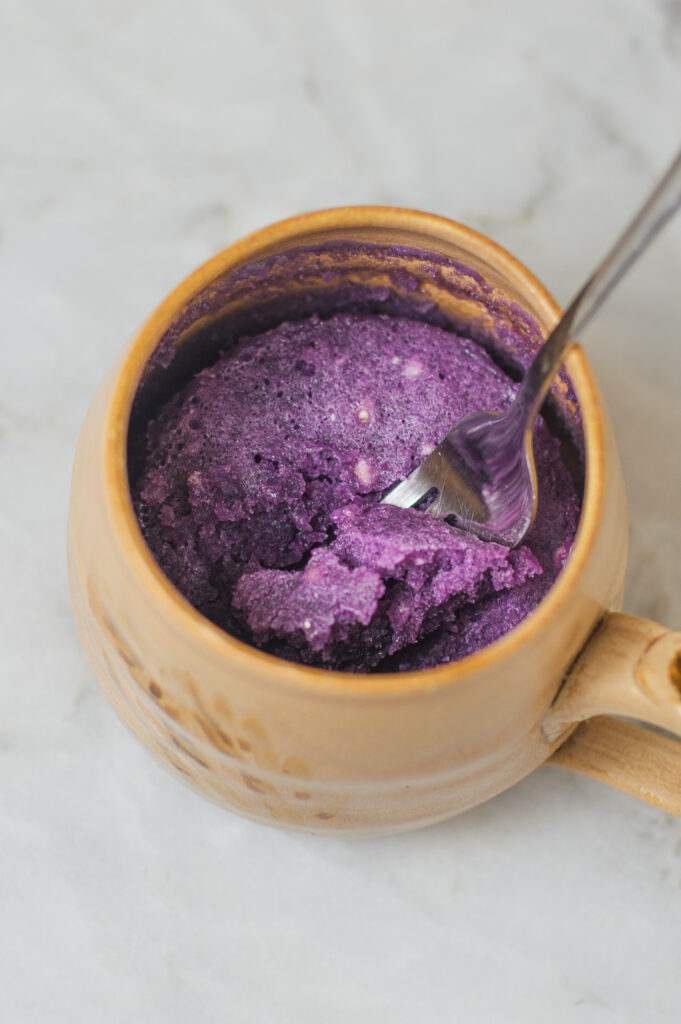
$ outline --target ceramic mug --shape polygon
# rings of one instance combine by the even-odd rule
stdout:
[[[584,434],[585,474],[583,509],[573,550],[554,586],[527,619],[497,642],[459,661],[427,670],[389,674],[338,673],[289,663],[248,646],[219,629],[194,609],[164,576],[144,542],[133,511],[128,482],[128,431],[140,382],[157,402],[172,384],[171,363],[184,372],[214,352],[227,326],[233,333],[270,325],[277,302],[288,301],[289,315],[306,315],[318,301],[340,308],[358,288],[370,304],[418,300],[429,312],[503,346],[522,335],[529,355],[560,316],[556,303],[526,268],[494,243],[466,227],[426,213],[389,208],[359,207],[316,212],[265,228],[225,249],[182,282],[157,309],[100,385],[82,429],[74,467],[69,527],[69,564],[73,603],[83,641],[99,681],[125,723],[170,770],[214,801],[262,822],[308,830],[377,834],[425,825],[461,812],[499,793],[545,762],[592,775],[676,813],[681,813],[681,747],[673,738],[621,719],[635,719],[681,735],[681,635],[653,623],[619,614],[626,560],[627,524],[623,481],[610,425],[585,355],[578,345],[569,355],[554,398]]]

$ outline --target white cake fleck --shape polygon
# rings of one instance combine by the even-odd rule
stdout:
[[[354,475],[361,484],[368,486],[373,482],[373,470],[371,465],[365,458],[360,458],[356,463],[354,467]]]
[[[403,372],[404,376],[408,379],[414,379],[422,373],[423,369],[423,365],[419,359],[415,358],[411,358],[406,362]]]

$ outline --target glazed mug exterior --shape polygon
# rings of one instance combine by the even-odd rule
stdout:
[[[585,453],[585,488],[579,530],[568,562],[544,600],[519,626],[491,645],[460,661],[427,670],[388,674],[340,673],[289,663],[244,644],[205,619],[170,584],[147,549],[134,514],[128,482],[127,439],[133,401],[149,359],[172,324],[228,274],[267,258],[340,240],[365,246],[362,273],[386,283],[381,245],[442,254],[478,275],[488,293],[528,312],[544,336],[559,317],[558,306],[527,269],[493,242],[466,227],[426,213],[381,207],[356,207],[310,213],[263,229],[224,250],[183,281],[157,309],[102,382],[83,424],[74,466],[68,540],[72,600],[83,643],[103,689],[127,725],[172,772],[218,803],[262,822],[307,830],[375,834],[426,825],[465,810],[504,790],[547,761],[596,776],[677,813],[681,812],[681,749],[673,739],[603,715],[640,719],[681,734],[681,636],[652,623],[619,614],[626,562],[627,524],[624,485],[612,431],[587,359],[578,345],[569,354],[565,365],[581,411]],[[449,302],[459,321],[477,313],[469,297],[433,292],[434,301]]]

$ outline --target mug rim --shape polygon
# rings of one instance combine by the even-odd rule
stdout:
[[[105,415],[103,474],[112,523],[121,548],[136,575],[168,619],[169,627],[192,632],[219,659],[228,659],[252,675],[260,666],[259,679],[279,688],[284,685],[343,698],[404,696],[438,690],[490,669],[517,652],[554,617],[559,616],[586,565],[597,535],[604,498],[604,423],[595,379],[581,345],[575,344],[564,361],[578,398],[585,445],[585,472],[584,491],[577,532],[569,558],[545,597],[519,624],[492,643],[456,661],[430,668],[391,673],[345,672],[293,663],[243,642],[209,620],[190,603],[161,570],[143,536],[132,503],[128,473],[127,448],[130,411],[145,365],[165,331],[188,302],[213,280],[250,257],[262,258],[262,249],[285,242],[302,233],[332,228],[393,228],[425,232],[464,248],[473,240],[476,252],[502,273],[521,283],[547,315],[548,322],[560,319],[561,309],[548,291],[520,261],[480,232],[442,216],[406,208],[367,205],[324,209],[289,217],[250,233],[209,258],[172,289],[143,324],[115,366],[115,380]]]

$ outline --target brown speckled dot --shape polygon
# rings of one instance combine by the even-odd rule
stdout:
[[[160,699],[163,695],[162,689],[160,687],[157,683],[152,681],[149,686],[149,690],[152,696],[157,699]]]
[[[320,811],[314,816],[318,819],[323,820],[328,820],[332,819],[336,816],[330,812]]]
[[[290,774],[295,775],[301,778],[311,778],[311,773],[310,768],[304,760],[295,756],[289,756],[282,762],[282,771],[286,774]]]
[[[197,755],[186,745],[175,736],[171,734],[171,739],[174,745],[194,761],[206,769],[209,769],[209,765]]]
[[[307,800],[311,799],[311,794],[307,792],[301,791],[296,791],[294,794],[295,798],[299,800]]]
[[[116,649],[118,653],[121,658],[129,668],[133,668],[136,664],[134,659],[128,652],[127,650],[120,641],[116,643]]]
[[[680,650],[672,660],[670,668],[670,678],[673,685],[681,692],[681,652]]]
[[[263,782],[249,775],[243,774],[242,777],[244,782],[248,788],[255,792],[264,794],[270,791],[270,788]]]
[[[218,727],[216,725],[216,731],[225,747],[229,749],[233,749],[234,744],[230,736]]]
[[[249,752],[252,748],[251,749],[251,744],[247,741],[243,739],[238,739],[238,745],[241,750],[245,752]]]
[[[166,755],[168,761],[172,766],[176,770],[184,776],[187,777],[192,777],[189,771],[175,759],[170,756],[171,755]]]

